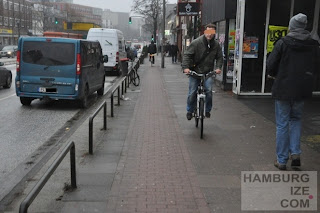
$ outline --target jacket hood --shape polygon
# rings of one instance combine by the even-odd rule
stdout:
[[[309,31],[302,29],[293,29],[295,30],[290,30],[288,34],[287,35],[287,36],[300,40],[307,40],[311,39],[311,35]]]

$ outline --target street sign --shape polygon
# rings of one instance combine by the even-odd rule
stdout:
[[[178,15],[181,16],[194,16],[199,15],[199,3],[191,2],[184,3],[180,2],[182,3],[178,3]]]

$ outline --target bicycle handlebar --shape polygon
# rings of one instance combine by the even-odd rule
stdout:
[[[205,76],[205,80],[206,79],[216,74],[216,73],[215,71],[211,71],[205,74],[200,74],[194,71],[190,70],[190,71],[187,75],[194,77],[196,77],[203,78],[201,77]]]

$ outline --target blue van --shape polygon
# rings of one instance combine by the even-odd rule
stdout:
[[[88,96],[96,91],[100,96],[104,94],[104,85],[105,81],[104,62],[108,61],[107,56],[103,57],[101,47],[98,41],[91,41],[75,39],[63,38],[35,37],[21,37],[18,42],[17,61],[17,73],[15,81],[17,95],[20,99],[21,105],[30,105],[33,99],[52,99],[56,100],[63,99],[75,100],[79,101],[82,107],[86,108],[88,105]]]

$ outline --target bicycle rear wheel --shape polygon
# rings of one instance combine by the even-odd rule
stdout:
[[[200,120],[200,136],[201,140],[203,138],[203,134],[204,122],[203,123],[204,119],[204,100],[202,99],[200,99],[199,107],[199,111],[200,115],[199,114]]]

